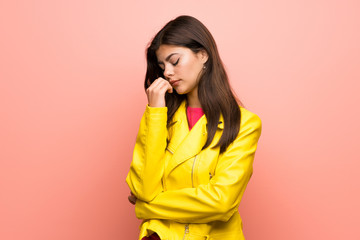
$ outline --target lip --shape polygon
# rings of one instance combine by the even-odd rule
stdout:
[[[174,86],[175,84],[175,86],[179,84],[178,83],[181,81],[179,80],[170,80],[169,83]]]

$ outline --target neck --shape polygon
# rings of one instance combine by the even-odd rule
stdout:
[[[196,108],[201,108],[201,104],[198,97],[198,93],[197,88],[195,89],[191,92],[187,94],[187,102],[189,107]]]

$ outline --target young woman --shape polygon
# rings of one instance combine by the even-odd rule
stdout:
[[[131,191],[129,201],[135,205],[136,216],[142,220],[139,239],[202,239],[239,240],[244,239],[242,228],[242,221],[238,212],[239,203],[252,173],[252,166],[257,145],[261,132],[261,121],[258,116],[241,106],[232,92],[213,37],[201,22],[191,16],[180,16],[165,25],[156,35],[147,50],[147,70],[145,80],[145,87],[148,100],[148,104],[141,121],[133,155],[133,159],[126,181]]]

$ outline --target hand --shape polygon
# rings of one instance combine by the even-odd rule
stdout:
[[[172,87],[168,81],[160,77],[161,78],[156,79],[146,90],[146,92],[148,100],[148,105],[151,107],[164,107],[166,106],[165,99],[165,93],[167,92],[171,93],[173,92],[173,88]]]
[[[136,202],[137,198],[135,196],[131,191],[130,194],[128,197],[129,202],[134,205],[136,204]]]

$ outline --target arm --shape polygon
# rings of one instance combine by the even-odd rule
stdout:
[[[167,107],[160,107],[154,108],[147,106],[144,114],[141,120],[140,127],[137,137],[133,154],[133,158],[128,175],[127,176],[126,181],[131,191],[139,200],[150,201],[163,190],[161,180],[164,170],[164,163],[163,157],[165,153],[166,146],[167,132],[166,124],[167,124]]]
[[[145,201],[150,201],[163,190],[161,181],[164,170],[164,156],[167,143],[167,108],[165,104],[165,92],[172,92],[173,90],[169,82],[162,78],[157,78],[146,90],[148,101],[145,113],[142,118],[133,154],[133,158],[126,181],[131,191],[131,199],[133,198]]]
[[[205,223],[217,220],[226,221],[237,211],[240,201],[249,180],[252,174],[252,166],[259,137],[261,133],[261,120],[257,115],[251,114],[242,124],[238,136],[223,154],[219,156],[218,164],[215,171],[215,175],[208,184],[200,185],[196,188],[187,188],[159,193],[151,202],[146,202],[139,200],[136,203],[136,216],[141,219],[170,219],[179,222]]]

